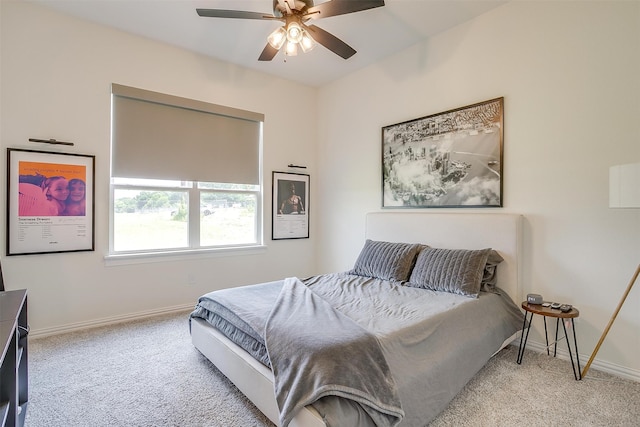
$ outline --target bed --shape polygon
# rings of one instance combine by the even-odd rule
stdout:
[[[519,273],[522,216],[514,214],[470,213],[375,212],[366,215],[363,247],[351,270],[301,279],[294,278],[213,292],[202,296],[190,318],[192,344],[226,376],[276,425],[297,427],[374,426],[423,426],[435,418],[488,360],[517,337],[522,327],[522,313],[513,301],[521,301]]]

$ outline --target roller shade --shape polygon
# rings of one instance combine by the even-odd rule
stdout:
[[[261,127],[265,116],[261,114],[115,84],[112,84],[112,177],[179,180],[247,184],[259,185]]]

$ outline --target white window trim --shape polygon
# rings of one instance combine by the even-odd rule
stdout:
[[[256,244],[254,245],[225,247],[167,251],[127,253],[117,254],[109,254],[104,257],[105,266],[113,266],[143,264],[199,259],[262,254],[266,252],[268,247],[262,244]]]
[[[110,181],[109,220],[109,248],[108,253],[104,258],[108,265],[136,264],[150,262],[162,262],[169,260],[193,259],[193,257],[216,257],[234,255],[247,255],[264,252],[266,248],[264,244],[263,221],[263,198],[264,188],[261,181],[258,191],[245,191],[256,195],[256,214],[255,218],[256,236],[257,243],[226,245],[212,247],[202,247],[172,248],[152,250],[118,251],[114,250],[115,188],[144,188],[150,191],[164,191],[181,190],[189,193],[189,211],[195,208],[199,218],[200,195],[201,191],[208,192],[222,192],[237,193],[239,190],[216,190],[198,189],[196,183],[189,188],[140,186],[117,185]],[[193,225],[190,217],[188,242],[191,247],[192,242],[199,241],[200,221]]]

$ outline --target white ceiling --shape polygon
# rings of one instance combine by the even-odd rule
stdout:
[[[225,61],[313,86],[325,84],[415,44],[433,35],[460,24],[507,2],[507,0],[386,0],[384,7],[317,20],[313,23],[343,40],[358,52],[350,59],[345,60],[319,45],[310,52],[293,57],[286,57],[280,51],[270,63],[257,60],[266,43],[266,37],[279,25],[279,21],[208,18],[197,16],[196,8],[227,9],[272,13],[272,0],[26,0],[58,11],[183,48]]]

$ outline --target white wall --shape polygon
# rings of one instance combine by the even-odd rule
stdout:
[[[363,244],[364,213],[381,209],[381,127],[501,96],[505,97],[504,210],[525,215],[523,296],[530,292],[542,294],[546,299],[571,303],[581,311],[576,327],[580,352],[584,361],[590,355],[640,260],[640,210],[616,210],[608,208],[608,170],[611,165],[640,162],[640,2],[523,2],[518,1],[503,6],[385,60],[322,88],[319,93],[318,156],[320,220],[319,270],[332,271],[350,268]],[[593,365],[640,378],[640,284],[635,285]],[[529,339],[544,343],[542,320],[533,319],[538,332]]]
[[[294,90],[282,92],[283,81],[162,44],[55,13],[44,8],[19,2],[1,2],[1,131],[2,157],[6,156],[6,147],[91,154],[96,155],[96,251],[92,252],[2,257],[2,265],[8,289],[29,288],[30,323],[34,333],[51,331],[180,306],[193,306],[200,295],[213,289],[275,279],[290,275],[308,276],[314,268],[314,229],[310,239],[271,241],[271,174],[273,170],[286,171],[289,163],[306,165],[310,174],[314,174],[314,121],[292,122],[285,112],[293,101],[313,118],[316,109],[317,89],[287,82]],[[110,86],[112,82],[252,111],[264,113],[264,231],[266,250],[246,255],[181,259],[153,263],[107,266],[104,259],[108,249],[110,125]],[[28,138],[53,138],[76,143],[71,149],[28,143]],[[1,198],[0,223],[5,224],[5,197]],[[188,273],[194,274],[196,285],[188,285]],[[6,175],[2,173],[0,188],[5,188]]]

